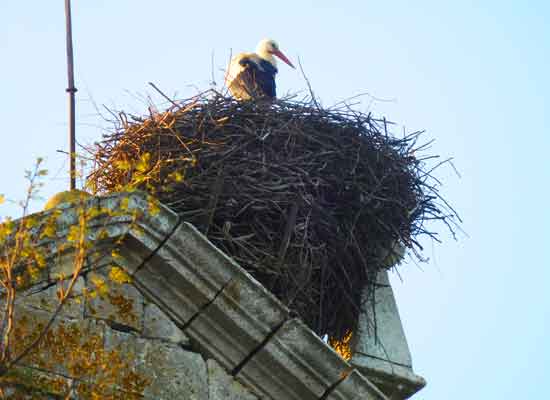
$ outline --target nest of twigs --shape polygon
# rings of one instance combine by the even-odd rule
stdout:
[[[155,194],[162,202],[198,228],[218,247],[231,256],[309,325],[316,333],[339,339],[355,328],[363,291],[372,288],[377,272],[388,267],[388,255],[398,242],[420,254],[419,234],[436,235],[425,228],[425,221],[436,219],[446,223],[455,214],[438,195],[437,186],[423,160],[415,156],[419,131],[399,138],[388,133],[388,123],[346,107],[323,109],[314,102],[277,101],[273,102],[257,101],[239,102],[214,92],[176,103],[165,113],[153,112],[142,118],[119,114],[119,124],[114,133],[106,135],[94,150],[96,164],[89,180],[101,191],[117,190],[132,181]]]

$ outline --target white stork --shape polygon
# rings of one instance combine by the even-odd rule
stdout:
[[[225,82],[231,93],[237,100],[244,100],[261,97],[271,99],[276,98],[276,91],[275,76],[278,71],[274,55],[293,68],[295,68],[288,58],[281,52],[278,45],[274,40],[268,39],[263,39],[258,45],[255,53],[241,53],[232,58],[225,78]]]

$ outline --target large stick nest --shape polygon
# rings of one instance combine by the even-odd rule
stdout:
[[[414,250],[420,256],[419,234],[436,235],[425,228],[426,220],[440,220],[448,224],[456,215],[438,194],[437,185],[424,161],[415,156],[419,131],[399,138],[388,133],[388,123],[346,107],[323,109],[314,102],[238,102],[213,92],[174,104],[170,110],[140,118],[119,114],[119,124],[114,133],[106,135],[94,150],[96,163],[90,179],[99,191],[117,190],[132,182],[156,194],[160,200],[202,231],[217,246],[232,257],[319,334],[339,339],[355,328],[363,289],[371,294],[377,272],[387,267],[397,243]]]

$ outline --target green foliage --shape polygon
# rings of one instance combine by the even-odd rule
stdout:
[[[123,198],[118,207],[100,206],[84,192],[64,192],[48,205],[49,210],[40,214],[28,215],[29,205],[43,185],[42,180],[48,173],[42,166],[43,160],[38,159],[33,169],[25,172],[28,188],[25,199],[17,203],[22,207],[22,219],[4,218],[0,223],[0,303],[2,307],[0,317],[0,398],[30,398],[39,398],[38,393],[47,393],[55,398],[108,399],[139,399],[150,381],[133,369],[135,355],[129,354],[118,347],[106,348],[103,335],[86,322],[68,323],[60,317],[65,309],[71,305],[99,298],[110,303],[115,313],[124,321],[135,322],[136,316],[132,314],[133,303],[118,292],[117,287],[131,282],[131,277],[117,265],[108,266],[103,275],[90,273],[106,260],[116,261],[120,256],[118,248],[125,235],[109,241],[109,224],[118,220],[126,220],[128,229],[138,230],[136,222],[144,213],[156,214],[161,210],[158,203],[151,195],[144,211],[131,206],[128,198]],[[56,288],[56,298],[45,300],[53,303],[53,309],[38,320],[29,315],[18,305],[22,292],[41,282]],[[133,166],[121,166],[143,172],[135,181],[122,188],[131,193],[136,186],[146,183],[149,170],[149,158],[144,157]],[[89,273],[88,286],[76,293],[75,288],[78,278]],[[55,271],[54,266],[70,255],[69,268]],[[62,203],[70,203],[70,208],[58,208]],[[0,204],[6,200],[0,196]]]

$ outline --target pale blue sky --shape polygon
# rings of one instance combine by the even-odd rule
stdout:
[[[151,80],[170,95],[188,96],[208,87],[211,74],[211,55],[214,51],[217,82],[222,83],[222,72],[231,51],[253,50],[259,38],[274,37],[292,61],[299,57],[316,93],[326,106],[364,91],[393,102],[374,102],[369,109],[412,130],[427,129],[426,139],[435,138],[433,153],[454,157],[461,179],[449,167],[438,171],[444,183],[443,193],[458,208],[470,237],[460,236],[458,243],[445,234],[442,246],[425,243],[430,262],[422,265],[422,270],[413,264],[400,267],[403,282],[393,281],[417,373],[427,378],[428,386],[414,398],[430,400],[453,399],[542,399],[549,395],[545,384],[550,378],[550,280],[548,188],[550,170],[547,155],[550,149],[548,105],[549,101],[550,7],[545,1],[308,1],[252,2],[101,0],[73,2],[79,140],[86,145],[99,138],[103,124],[90,101],[140,114],[146,110],[138,97],[150,93],[155,101],[161,102],[146,83]],[[45,197],[67,186],[64,158],[56,149],[66,149],[66,87],[63,1],[2,2],[0,6],[1,84],[0,116],[3,142],[0,160],[0,192],[13,199],[24,195],[23,169],[30,167],[37,156],[45,157],[52,176],[45,190]],[[279,92],[304,90],[306,84],[298,72],[281,65],[278,80]],[[5,204],[0,210],[0,215],[16,215],[15,208]],[[365,110],[370,105],[367,101],[359,108]]]

